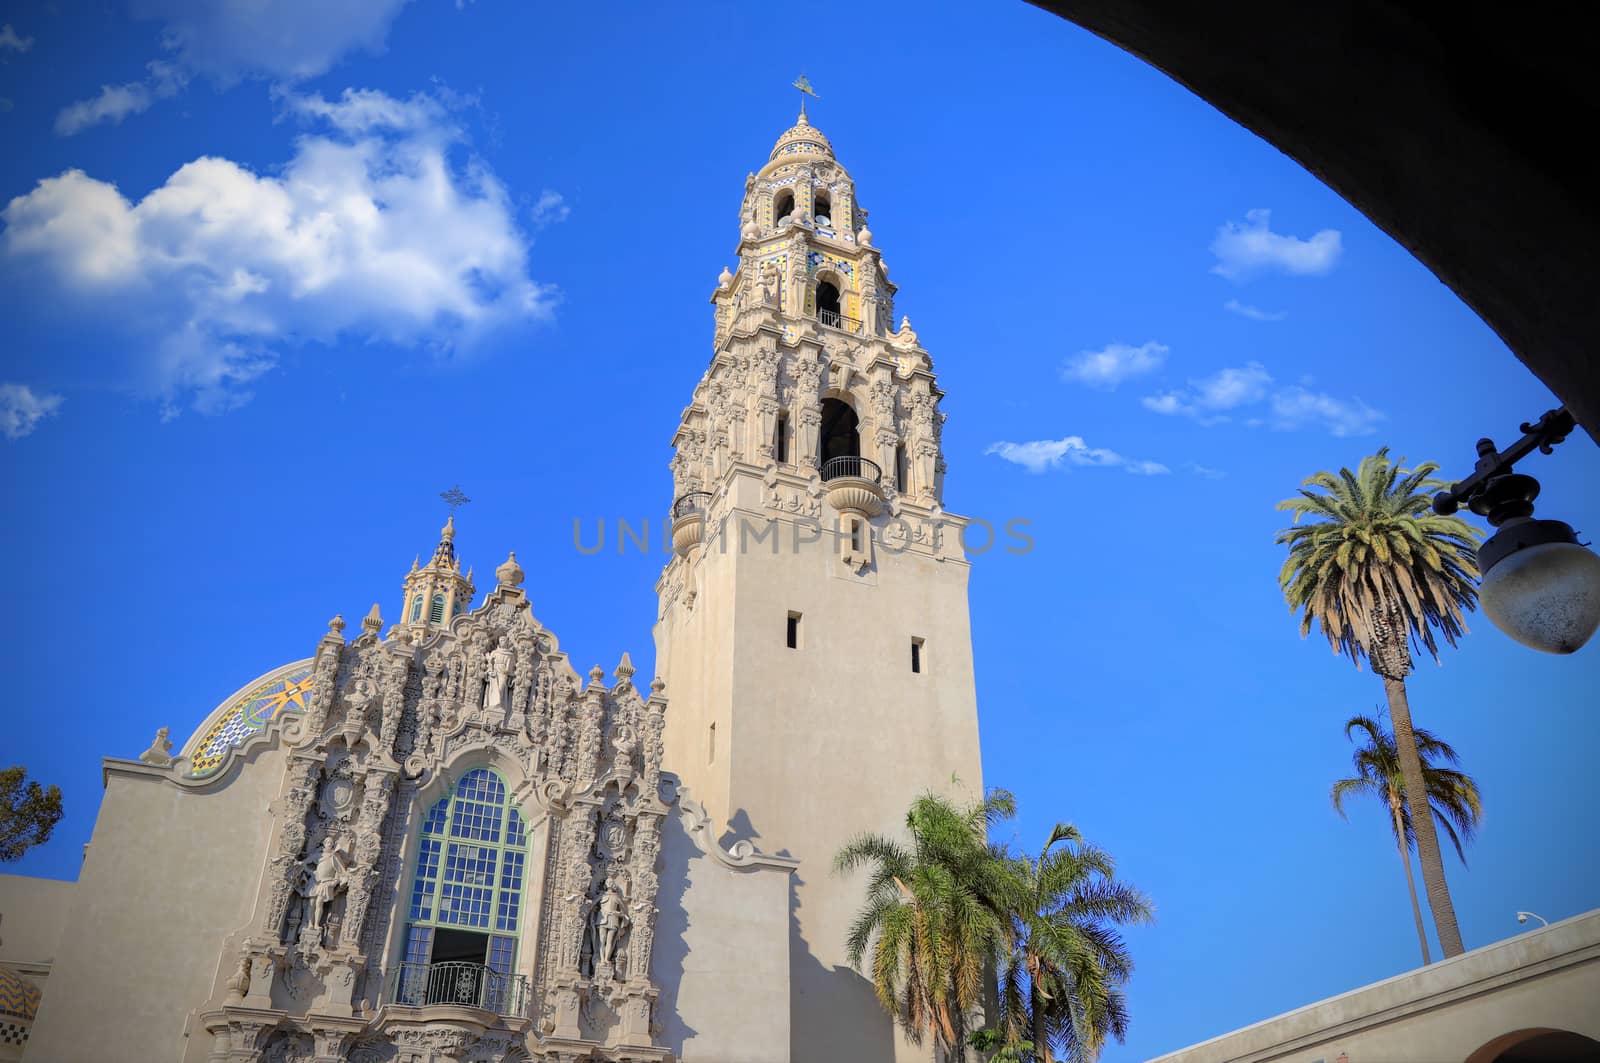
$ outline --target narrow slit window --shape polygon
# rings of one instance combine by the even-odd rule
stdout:
[[[715,764],[716,748],[716,723],[711,721],[708,731],[708,764]]]
[[[911,640],[911,672],[916,673],[921,673],[923,669],[924,639],[915,637]]]
[[[787,412],[780,412],[777,417],[774,444],[775,461],[785,464],[788,460],[788,431],[789,425]]]
[[[896,490],[906,494],[909,490],[909,473],[905,445],[901,443],[896,445],[895,464],[895,482]]]
[[[786,640],[787,647],[793,649],[799,648],[801,614],[797,612],[789,612],[787,617]]]

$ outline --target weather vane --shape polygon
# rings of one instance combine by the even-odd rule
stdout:
[[[450,508],[452,518],[456,508],[468,503],[472,500],[463,493],[458,483],[439,495]]]
[[[809,95],[814,98],[820,98],[813,88],[810,82],[803,73],[791,84],[802,93],[801,102],[801,113],[803,117],[805,113],[805,96]]]

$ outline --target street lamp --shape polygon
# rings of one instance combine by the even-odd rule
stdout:
[[[1543,926],[1548,927],[1550,923],[1545,918],[1534,913],[1523,911],[1519,911],[1515,913],[1519,924],[1525,924],[1530,917],[1539,920]]]
[[[1463,502],[1475,513],[1486,518],[1497,532],[1479,547],[1480,599],[1485,613],[1498,628],[1520,643],[1543,652],[1569,654],[1582,647],[1600,626],[1600,558],[1578,542],[1572,527],[1558,520],[1533,519],[1533,503],[1541,488],[1536,478],[1512,471],[1514,463],[1536,449],[1547,454],[1575,428],[1575,419],[1564,407],[1546,412],[1536,423],[1520,425],[1524,436],[1501,453],[1488,438],[1477,441],[1479,459],[1471,476],[1434,496],[1433,509],[1444,516],[1455,512]]]

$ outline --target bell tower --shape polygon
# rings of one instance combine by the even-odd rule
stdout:
[[[668,694],[664,759],[713,815],[766,850],[800,859],[790,940],[792,1061],[932,1060],[933,1048],[904,1043],[875,999],[870,979],[847,966],[845,936],[865,897],[865,877],[835,877],[831,861],[844,842],[864,831],[901,834],[909,802],[930,789],[974,800],[982,790],[962,519],[943,509],[942,400],[930,358],[907,320],[893,327],[895,291],[848,172],[826,138],[803,114],[744,184],[736,271],[723,270],[712,295],[714,352],[673,437],[673,556],[658,581],[657,664]]]

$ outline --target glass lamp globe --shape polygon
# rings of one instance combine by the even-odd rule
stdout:
[[[1600,626],[1600,557],[1578,543],[1570,527],[1563,522],[1523,518],[1510,520],[1479,549],[1480,599],[1484,611],[1498,628],[1521,644],[1547,653],[1570,654],[1582,647]]]

